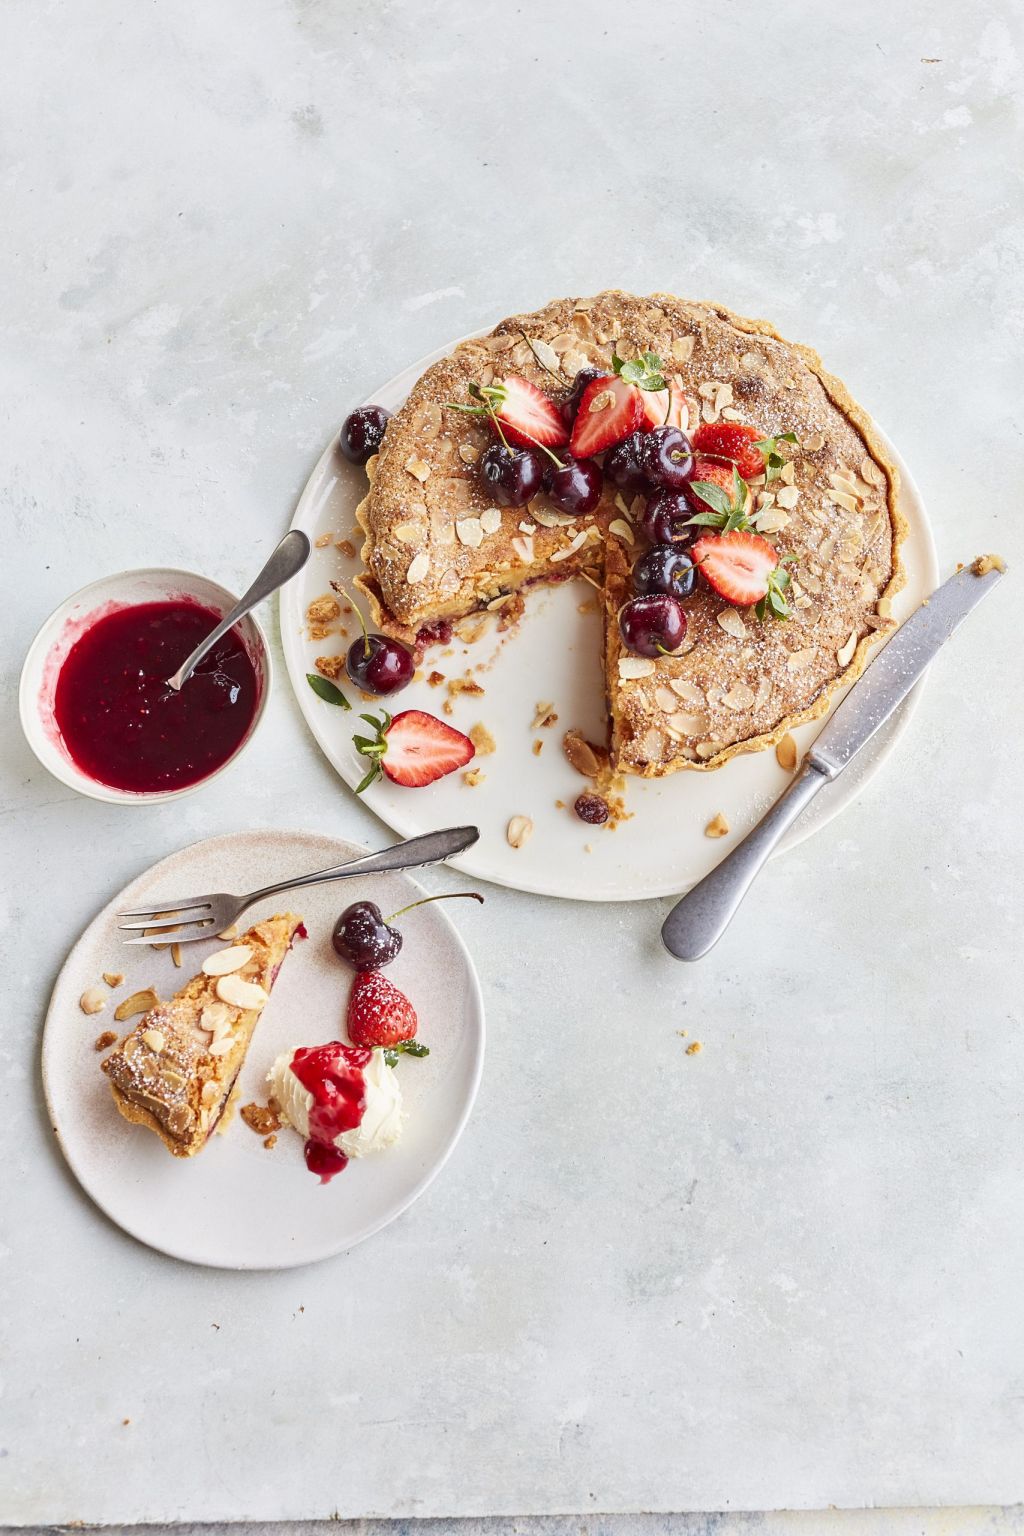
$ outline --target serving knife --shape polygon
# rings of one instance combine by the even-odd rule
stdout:
[[[936,655],[975,606],[1003,577],[1002,567],[981,562],[963,568],[937,589],[901,626],[840,703],[812,745],[791,785],[744,840],[675,905],[661,928],[665,948],[678,959],[695,961],[706,955],[722,935],[754,879],[781,838],[824,786],[835,779],[897,709]]]

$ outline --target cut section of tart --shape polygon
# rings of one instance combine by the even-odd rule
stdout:
[[[296,937],[305,935],[301,918],[288,912],[259,922],[227,947],[207,956],[199,973],[168,1001],[159,1003],[144,1016],[101,1065],[110,1080],[116,1105],[123,1118],[153,1130],[175,1156],[191,1157],[201,1150],[223,1115],[255,1029],[281,966]]]
[[[760,750],[827,707],[831,692],[860,673],[870,645],[891,622],[889,600],[902,584],[897,471],[870,420],[812,350],[785,341],[767,322],[743,318],[716,304],[608,291],[591,298],[565,299],[501,322],[490,335],[465,341],[421,376],[403,407],[387,422],[378,454],[367,462],[371,490],[359,508],[366,573],[359,581],[381,630],[422,648],[451,621],[481,608],[516,610],[519,589],[584,573],[605,591],[606,675],[613,770],[644,776],[717,767],[737,752]],[[574,455],[604,482],[598,499],[576,516],[555,505],[552,464]],[[511,506],[515,485],[490,476],[489,465],[522,451],[541,454],[547,488]],[[661,596],[641,616],[646,624],[659,608],[661,626],[637,640],[621,611],[632,599]],[[673,551],[695,551],[693,569],[671,590]],[[691,487],[711,486],[712,504]],[[716,491],[723,512],[711,516]]]

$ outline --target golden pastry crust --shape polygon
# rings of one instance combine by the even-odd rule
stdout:
[[[590,299],[559,299],[535,314],[509,317],[487,337],[471,339],[425,372],[388,426],[359,517],[365,531],[363,587],[379,625],[411,641],[429,624],[496,603],[521,586],[586,571],[598,579],[605,570],[607,683],[614,765],[618,771],[656,777],[681,768],[715,768],[740,751],[761,750],[798,724],[825,711],[833,688],[858,676],[903,578],[898,549],[906,528],[898,508],[898,474],[869,419],[811,349],[786,342],[768,322],[742,318],[719,305],[656,294],[645,299],[612,290]],[[627,571],[643,542],[626,502],[608,492],[590,517],[568,519],[540,496],[523,509],[493,509],[474,462],[489,438],[485,425],[445,406],[468,401],[467,385],[516,371],[558,399],[568,394],[574,374],[585,365],[610,370],[613,347],[626,357],[647,349],[657,353],[689,400],[691,419],[748,421],[766,436],[795,431],[800,446],[787,453],[786,480],[754,488],[765,501],[757,520],[780,554],[796,556],[791,619],[763,621],[722,601],[702,582],[685,604],[689,628],[683,653],[639,666],[620,645],[616,613],[627,595]]]
[[[224,1113],[261,1012],[227,1006],[217,1000],[217,978],[198,973],[168,1002],[161,1002],[140,1019],[100,1067],[109,1078],[115,1103],[122,1118],[153,1130],[175,1156],[190,1157],[202,1150]],[[255,925],[232,943],[250,947],[254,953],[236,974],[242,979],[260,984],[268,994],[302,920],[295,914],[282,914]],[[213,1002],[227,1014],[226,1049],[211,1052],[211,1031],[202,1024],[204,1009]]]

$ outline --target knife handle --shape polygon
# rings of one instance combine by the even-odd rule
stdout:
[[[829,779],[829,773],[808,757],[787,790],[739,845],[673,907],[662,928],[662,940],[671,954],[681,960],[696,961],[705,955],[721,937],[754,879],[784,834]]]

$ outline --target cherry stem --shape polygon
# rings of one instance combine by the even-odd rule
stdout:
[[[332,582],[332,586],[344,596],[354,610],[362,631],[364,644],[364,656],[367,660],[370,655],[369,635],[365,621],[359,608],[341,583]]]
[[[471,891],[465,891],[456,893],[443,893],[418,900],[399,909],[384,919],[385,923],[390,923],[400,916],[417,907],[439,900],[467,898],[475,900],[482,905],[485,899],[481,894]]]

